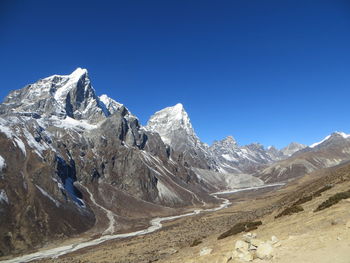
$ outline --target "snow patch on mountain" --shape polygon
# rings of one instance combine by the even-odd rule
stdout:
[[[100,96],[99,97],[100,101],[103,102],[107,109],[112,113],[117,111],[124,105],[112,99],[105,94],[104,94]]]
[[[26,155],[26,149],[24,144],[22,140],[18,138],[14,138],[14,142],[15,141],[17,145],[21,150],[24,155],[25,157]]]
[[[334,132],[337,134],[341,136],[346,139],[350,138],[350,134],[347,134],[343,132]]]
[[[3,157],[0,155],[0,171],[1,171],[6,167],[6,163]]]
[[[95,124],[91,124],[85,120],[77,120],[67,116],[65,119],[60,119],[54,116],[53,117],[49,119],[51,120],[53,125],[56,127],[66,129],[75,129],[79,131],[86,130],[90,130],[95,129],[99,126]]]
[[[222,157],[227,160],[230,161],[235,162],[239,161],[237,159],[228,154],[222,154]]]
[[[8,127],[8,124],[4,119],[0,118],[0,132],[6,135],[7,138],[12,139],[13,135],[13,134],[12,130]]]
[[[331,136],[332,135],[329,135],[327,136],[322,140],[313,144],[308,147],[313,148],[314,148],[319,145],[328,140]]]
[[[38,155],[42,158],[43,158],[42,154],[44,153],[42,152],[46,150],[50,147],[45,143],[41,143],[37,142],[33,136],[28,130],[24,129],[23,132],[28,144],[37,154]]]
[[[0,203],[4,203],[9,204],[9,200],[5,190],[1,189],[0,192]]]
[[[59,201],[58,201],[55,199],[43,189],[40,186],[36,185],[35,185],[40,192],[50,200],[57,206],[55,207],[59,207],[60,205]]]

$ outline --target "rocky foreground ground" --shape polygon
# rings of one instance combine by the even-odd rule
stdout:
[[[228,196],[234,204],[230,208],[215,212],[177,220],[167,223],[163,229],[151,234],[125,240],[112,241],[67,255],[57,259],[47,259],[39,262],[71,263],[94,262],[102,263],[111,262],[143,262],[180,263],[273,262],[319,262],[350,263],[350,195],[342,194],[350,190],[350,165],[345,165],[312,174],[279,189],[259,191],[254,191]],[[246,232],[232,234],[232,230],[241,222],[260,222],[256,228]],[[325,209],[315,212],[323,202]],[[329,202],[334,196],[341,197],[334,202]]]

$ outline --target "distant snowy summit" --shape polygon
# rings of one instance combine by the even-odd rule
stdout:
[[[151,131],[159,133],[159,134],[164,142],[169,145],[174,144],[177,146],[177,142],[176,139],[180,136],[184,137],[181,139],[187,139],[187,141],[191,146],[195,146],[200,141],[198,137],[195,133],[191,123],[189,117],[182,104],[179,103],[174,106],[165,108],[157,112],[151,116],[147,124],[146,128]]]
[[[335,132],[327,136],[322,140],[319,142],[317,142],[309,146],[311,148],[316,148],[322,145],[333,142],[333,143],[338,141],[339,142],[343,141],[343,139],[350,139],[350,134],[347,134],[343,132]]]

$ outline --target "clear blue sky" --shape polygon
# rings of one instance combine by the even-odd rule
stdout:
[[[0,98],[6,96],[10,90],[21,88],[25,85],[52,74],[68,74],[79,66],[88,69],[98,95],[105,93],[124,104],[145,123],[153,112],[179,102],[183,103],[200,138],[208,143],[231,134],[242,144],[254,142],[281,147],[292,141],[310,144],[337,130],[350,133],[350,0],[310,1],[284,0],[198,1],[151,1],[30,1],[0,0],[0,71],[1,83]]]

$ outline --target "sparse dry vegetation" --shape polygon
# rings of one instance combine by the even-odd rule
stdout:
[[[334,186],[330,185],[326,185],[320,189],[312,194],[310,195],[305,196],[301,198],[292,205],[297,206],[305,203],[311,201],[314,197],[318,197],[321,196],[322,193],[332,188]]]
[[[242,232],[246,232],[257,229],[259,225],[263,225],[261,221],[253,221],[251,222],[246,222],[238,223],[232,227],[232,228],[225,232],[220,235],[217,239],[219,240]]]
[[[309,195],[311,196],[306,196],[301,198],[293,204],[293,206],[297,206],[303,204],[312,200],[313,198],[313,196]]]
[[[342,199],[346,199],[350,198],[350,190],[347,191],[338,193],[330,197],[325,201],[318,206],[315,210],[314,212],[317,212],[323,210],[332,206],[336,204],[342,200]]]
[[[330,185],[327,185],[323,187],[319,190],[314,193],[313,196],[316,197],[320,196],[321,194],[322,193],[332,188],[334,186]]]
[[[284,216],[290,215],[296,213],[300,213],[298,212],[304,211],[303,207],[299,205],[294,205],[285,209],[280,213],[276,216],[274,217],[277,218]]]
[[[190,247],[194,247],[197,246],[202,243],[202,240],[198,239],[195,239],[190,245]]]

